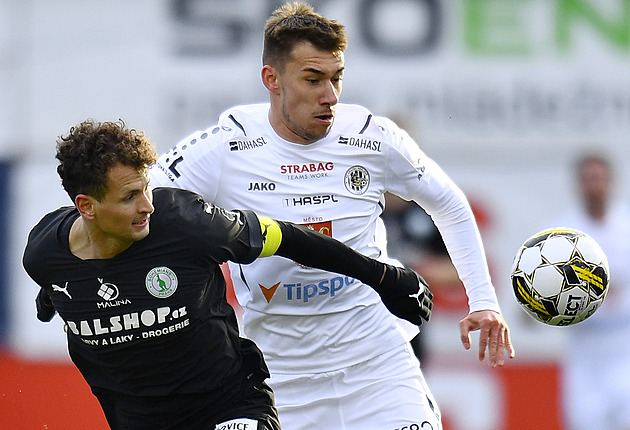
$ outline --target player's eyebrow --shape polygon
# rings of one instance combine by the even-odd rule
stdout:
[[[308,67],[308,68],[303,69],[302,71],[305,72],[316,74],[324,75],[326,73],[318,69]],[[335,72],[335,75],[342,73],[345,69],[345,67],[342,67]]]
[[[318,69],[312,68],[307,68],[303,69],[303,72],[315,74],[318,74],[323,75],[324,73],[324,72]]]

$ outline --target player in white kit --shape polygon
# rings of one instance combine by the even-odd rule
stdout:
[[[566,328],[567,339],[562,372],[564,408],[567,430],[583,430],[597,428],[630,430],[630,373],[628,369],[630,362],[630,345],[627,341],[630,331],[630,286],[627,281],[630,277],[630,267],[627,262],[630,257],[630,209],[625,201],[616,196],[614,170],[609,159],[601,153],[583,154],[576,162],[574,177],[580,200],[578,205],[562,215],[555,225],[566,226],[581,230],[595,239],[607,255],[610,268],[611,282],[607,296],[601,308],[592,316],[580,323]]]
[[[500,312],[475,220],[465,196],[438,166],[422,152],[410,136],[391,121],[375,115],[361,106],[338,103],[343,73],[346,38],[344,26],[317,14],[306,4],[288,4],[275,11],[265,27],[262,79],[270,94],[270,103],[241,106],[224,111],[216,125],[190,135],[161,157],[152,172],[152,186],[176,186],[197,191],[210,201],[227,208],[255,209],[259,214],[303,224],[338,239],[365,255],[386,260],[381,215],[386,191],[417,202],[431,215],[442,234],[468,293],[470,312],[459,324],[464,348],[470,348],[470,330],[480,330],[479,357],[482,361],[488,353],[491,366],[502,365],[506,356],[514,357],[508,327]],[[418,327],[392,315],[373,290],[356,280],[271,257],[248,265],[230,264],[230,272],[238,299],[244,310],[242,331],[262,349],[272,376],[269,382],[275,393],[281,423],[284,429],[442,429],[440,414],[408,342],[418,331]]]

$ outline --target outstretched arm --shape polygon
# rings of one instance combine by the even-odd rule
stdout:
[[[372,287],[380,296],[386,307],[395,315],[418,325],[430,319],[433,296],[425,280],[413,270],[389,265],[363,255],[337,240],[299,225],[259,216],[264,242],[260,256],[279,255],[293,260],[304,265],[353,277]]]

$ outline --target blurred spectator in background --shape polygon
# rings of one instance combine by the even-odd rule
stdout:
[[[611,281],[608,294],[601,308],[590,318],[574,326],[564,328],[568,336],[563,366],[563,395],[567,428],[573,430],[589,429],[626,430],[630,428],[630,322],[630,211],[625,203],[613,195],[613,170],[610,162],[605,156],[598,154],[582,155],[575,165],[575,182],[580,199],[579,206],[563,216],[558,225],[569,227],[585,232],[596,240],[607,255],[610,267]]]

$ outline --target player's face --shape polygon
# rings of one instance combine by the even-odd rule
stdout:
[[[100,236],[114,247],[125,249],[135,241],[140,240],[147,236],[149,232],[149,223],[150,215],[154,210],[152,203],[152,193],[149,187],[148,171],[138,171],[132,167],[119,164],[109,170],[107,191],[102,201],[94,201],[94,223]]]
[[[609,194],[610,182],[610,177],[608,167],[603,163],[595,160],[593,161],[586,162],[581,173],[581,186],[583,195],[586,200],[589,201],[605,200]]]
[[[342,78],[344,67],[344,52],[335,52],[323,51],[316,48],[309,42],[303,42],[296,45],[292,50],[291,59],[287,62],[283,71],[279,73],[277,81],[280,106],[272,106],[272,115],[276,115],[274,127],[280,136],[290,141],[298,143],[311,143],[318,140],[327,135],[333,123],[337,104],[342,90]]]

